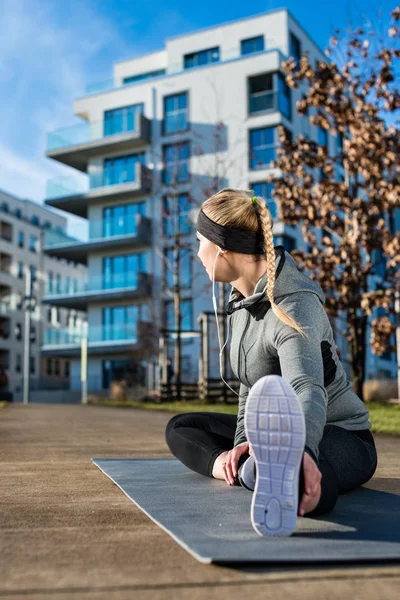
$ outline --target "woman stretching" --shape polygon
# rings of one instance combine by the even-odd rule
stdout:
[[[377,469],[377,457],[368,410],[352,388],[337,354],[332,329],[324,307],[325,295],[319,284],[301,272],[290,254],[281,246],[274,247],[272,231],[273,221],[265,201],[248,190],[224,188],[202,203],[197,222],[197,237],[200,243],[198,255],[212,282],[228,282],[233,286],[225,309],[232,332],[230,355],[232,370],[240,382],[238,415],[203,412],[179,414],[169,419],[165,434],[169,450],[189,469],[206,476],[225,480],[230,485],[240,485],[253,492],[251,511],[252,524],[257,534],[276,536],[291,535],[295,529],[297,516],[316,516],[331,512],[339,495],[366,483]]]

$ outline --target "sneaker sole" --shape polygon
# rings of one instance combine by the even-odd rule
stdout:
[[[251,505],[251,520],[253,528],[260,536],[290,536],[296,528],[298,505],[298,491],[299,471],[301,467],[305,443],[305,420],[302,407],[293,388],[285,379],[278,375],[267,375],[258,380],[250,390],[246,403],[245,416],[245,430],[247,438],[252,447],[257,469],[256,482]]]

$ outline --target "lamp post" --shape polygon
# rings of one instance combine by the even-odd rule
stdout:
[[[23,403],[25,404],[29,403],[30,385],[30,354],[31,332],[31,314],[34,309],[35,311],[36,299],[32,292],[32,273],[30,267],[26,265],[25,270],[25,294],[23,303],[25,314],[24,343],[24,371],[23,394]]]

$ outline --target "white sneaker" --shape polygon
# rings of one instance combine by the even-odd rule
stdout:
[[[238,479],[240,484],[247,489],[254,492],[256,480],[256,466],[254,458],[251,454],[247,459],[241,466],[238,470]]]
[[[280,375],[268,375],[259,379],[250,389],[245,408],[245,433],[253,451],[256,467],[256,478],[251,507],[251,519],[254,530],[261,536],[290,536],[296,528],[298,505],[298,492],[299,472],[302,465],[306,430],[303,409],[292,386]]]

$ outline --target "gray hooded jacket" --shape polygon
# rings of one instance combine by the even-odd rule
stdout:
[[[293,328],[283,323],[273,312],[266,293],[268,277],[266,272],[258,281],[253,295],[246,298],[233,286],[225,308],[232,331],[230,358],[232,370],[240,382],[239,395],[239,406],[234,446],[246,441],[244,426],[245,403],[250,389],[261,376],[279,374],[292,385],[303,408],[306,425],[306,450],[317,462],[319,457],[319,444],[322,438],[325,424],[332,424],[350,430],[370,429],[369,413],[363,402],[353,390],[337,354],[332,328],[324,307],[325,296],[321,286],[298,269],[292,256],[281,246],[276,246],[274,301],[303,327],[309,338],[304,338]]]

